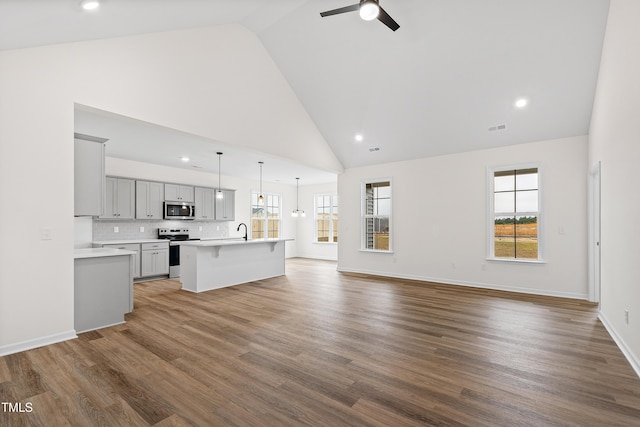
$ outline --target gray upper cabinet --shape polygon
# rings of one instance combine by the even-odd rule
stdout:
[[[106,193],[104,214],[99,217],[106,219],[134,219],[135,215],[135,181],[130,179],[106,177]]]
[[[235,221],[235,190],[221,190],[223,194],[223,198],[219,199],[215,197],[215,219],[218,221]]]
[[[190,186],[175,184],[165,184],[164,195],[164,199],[168,201],[174,201],[187,202],[194,203],[194,187]]]
[[[105,193],[105,145],[106,139],[79,134],[75,134],[74,145],[74,216],[99,216],[103,214],[103,209]]]
[[[195,220],[215,220],[215,190],[211,188],[195,187]]]
[[[163,212],[164,190],[165,186],[163,183],[144,181],[136,181],[136,219],[153,219],[157,220],[163,218]]]

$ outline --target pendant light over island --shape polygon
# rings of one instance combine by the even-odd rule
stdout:
[[[221,189],[221,158],[222,152],[217,152],[218,158],[218,189],[216,193],[216,198],[218,199],[222,199],[224,198],[224,194]]]
[[[299,216],[304,218],[305,214],[304,210],[300,210],[299,207],[299,177],[297,177],[296,180],[296,208],[292,213],[292,217],[297,217]]]

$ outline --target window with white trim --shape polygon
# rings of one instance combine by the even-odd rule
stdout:
[[[541,260],[540,227],[541,221],[539,167],[535,166],[527,166],[519,168],[497,168],[490,170],[489,182],[490,186],[491,207],[489,230],[489,258],[529,261]]]
[[[315,242],[320,243],[338,243],[338,194],[323,194],[315,196]]]
[[[362,238],[361,249],[367,251],[380,251],[387,252],[391,251],[391,212],[392,208],[391,189],[391,180],[381,180],[377,181],[364,182],[362,185]]]
[[[277,194],[273,194],[263,193],[263,200],[259,201],[259,192],[252,192],[251,199],[251,239],[276,238],[280,237],[281,221],[281,197]]]

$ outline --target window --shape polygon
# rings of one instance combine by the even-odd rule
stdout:
[[[363,183],[362,225],[363,229],[362,234],[362,250],[381,251],[391,251],[391,183],[389,179],[384,181],[370,182]]]
[[[319,243],[338,243],[338,197],[336,193],[331,195],[319,195],[315,196],[315,227],[316,225],[315,241]]]
[[[258,200],[259,194],[256,192],[252,192],[251,199],[251,239],[276,238],[280,237],[281,211],[280,207],[281,197],[276,194],[269,194],[263,193],[264,200],[260,204]]]
[[[527,168],[495,169],[490,172],[491,197],[490,252],[490,258],[499,259],[528,260],[539,260],[541,251],[539,242],[541,213],[540,208],[539,167],[525,167]]]

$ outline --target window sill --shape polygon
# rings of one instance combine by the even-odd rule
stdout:
[[[395,252],[392,250],[380,250],[364,249],[360,249],[359,252],[374,253],[388,254],[392,254]]]
[[[521,259],[499,258],[486,258],[486,261],[493,262],[504,262],[508,263],[527,264],[545,264],[549,263],[545,260],[541,260]]]
[[[337,245],[337,242],[320,242],[314,241],[313,244],[324,245]]]

